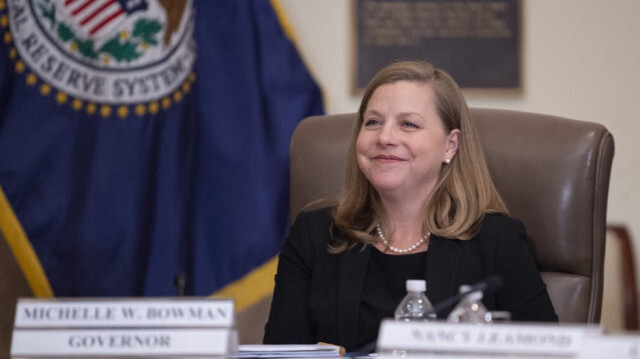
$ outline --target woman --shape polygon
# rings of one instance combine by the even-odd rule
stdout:
[[[491,179],[470,119],[466,103],[457,85],[446,73],[425,62],[397,62],[379,71],[366,89],[358,113],[358,125],[352,137],[348,159],[344,193],[336,206],[302,213],[298,216],[281,251],[270,317],[265,329],[265,343],[304,343],[327,342],[344,346],[350,352],[375,340],[381,318],[393,317],[393,311],[405,294],[405,280],[410,279],[427,279],[427,297],[435,304],[457,293],[459,285],[475,283],[491,275],[502,276],[503,288],[486,291],[483,301],[488,310],[508,310],[516,321],[558,321],[548,294],[526,244],[526,234],[521,222],[511,218]],[[447,318],[449,308],[438,314],[438,318]]]

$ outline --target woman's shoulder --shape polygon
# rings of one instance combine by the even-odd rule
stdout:
[[[320,208],[303,210],[297,215],[294,221],[294,225],[299,222],[304,223],[314,223],[316,222],[329,224],[332,219],[332,214],[335,207],[329,206]]]
[[[319,243],[325,245],[330,239],[330,233],[332,226],[332,217],[333,207],[323,207],[323,208],[304,210],[297,215],[292,225],[290,232],[290,236],[304,242],[310,242]]]
[[[526,239],[526,232],[525,227],[522,221],[516,218],[507,215],[491,213],[485,215],[482,221],[481,228],[476,237],[477,238],[494,242],[502,242],[506,240],[510,241],[515,238]]]
[[[513,229],[523,228],[524,226],[523,222],[516,218],[514,218],[504,214],[494,213],[486,213],[482,221],[482,229],[503,228],[515,228]]]

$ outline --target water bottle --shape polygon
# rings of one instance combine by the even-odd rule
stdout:
[[[470,292],[468,293],[464,296],[448,316],[447,320],[448,322],[481,324],[487,324],[492,322],[491,316],[482,302],[483,292],[479,290],[469,292],[472,286],[466,285],[462,285],[459,289],[460,293]]]
[[[436,314],[431,303],[425,294],[426,290],[426,280],[407,280],[406,285],[407,295],[402,300],[397,307],[394,314],[395,319],[401,321],[430,320],[436,320]]]

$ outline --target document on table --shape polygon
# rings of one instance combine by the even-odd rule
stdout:
[[[235,358],[289,358],[338,357],[344,355],[344,349],[340,346],[328,344],[319,344],[299,345],[238,345],[238,353],[231,356]]]

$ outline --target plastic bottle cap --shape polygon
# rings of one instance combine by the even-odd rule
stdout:
[[[407,280],[406,283],[406,290],[416,292],[420,291],[421,292],[425,292],[426,290],[426,281],[424,280]]]

